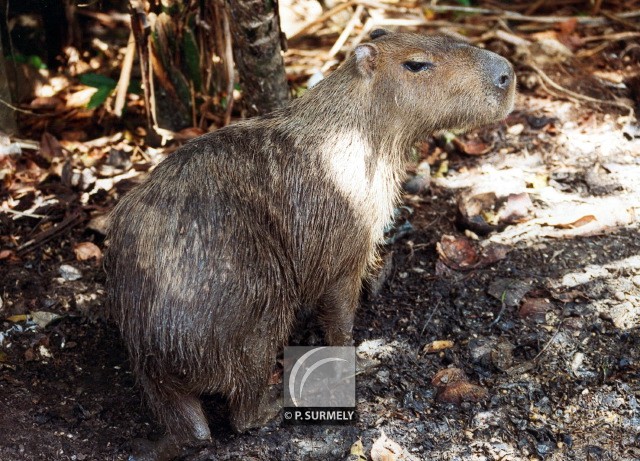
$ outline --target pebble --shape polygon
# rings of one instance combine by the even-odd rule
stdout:
[[[59,273],[64,280],[69,281],[74,281],[82,278],[82,274],[80,270],[68,264],[64,264],[59,267]]]
[[[616,299],[620,301],[624,301],[625,299],[625,293],[621,291],[616,291],[614,295],[615,299]]]
[[[640,287],[640,275],[635,275],[632,280],[635,285],[639,287]]]

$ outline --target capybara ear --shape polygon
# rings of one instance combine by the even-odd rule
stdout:
[[[391,32],[385,29],[379,28],[374,30],[370,33],[370,37],[373,41],[374,40],[382,36],[391,34]]]
[[[376,67],[376,61],[378,53],[377,47],[371,43],[360,44],[355,48],[356,66],[361,75],[367,77],[371,77]]]

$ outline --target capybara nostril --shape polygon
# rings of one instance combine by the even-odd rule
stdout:
[[[499,90],[508,90],[514,81],[514,73],[511,64],[506,59],[492,53],[488,67],[492,82]]]
[[[501,89],[506,89],[509,85],[511,80],[511,76],[507,74],[502,74],[496,80],[495,84]]]

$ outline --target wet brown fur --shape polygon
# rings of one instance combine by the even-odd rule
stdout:
[[[228,398],[232,425],[237,431],[261,423],[265,390],[277,353],[287,342],[297,315],[302,306],[314,306],[329,345],[351,344],[351,329],[363,279],[372,263],[398,196],[398,188],[412,143],[438,130],[468,128],[503,119],[513,104],[513,82],[508,90],[498,92],[491,79],[497,65],[511,72],[509,64],[496,55],[449,38],[387,33],[367,44],[324,81],[281,110],[224,128],[196,139],[172,154],[153,171],[148,180],[123,198],[113,212],[107,254],[108,288],[111,308],[130,354],[132,366],[154,413],[175,440],[206,440],[210,434],[198,397],[204,393],[220,393]],[[414,74],[401,65],[408,60],[429,60],[435,68]]]

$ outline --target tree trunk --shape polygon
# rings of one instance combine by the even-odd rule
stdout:
[[[9,105],[12,99],[9,85],[9,81],[5,66],[5,62],[2,44],[2,40],[0,40],[0,132],[3,132],[7,134],[15,134],[17,130],[14,109]]]
[[[289,90],[286,78],[282,53],[280,25],[277,0],[227,0],[231,21],[231,29],[234,45],[234,58],[240,77],[245,107],[249,115],[254,115],[268,113],[284,105],[289,100]]]

